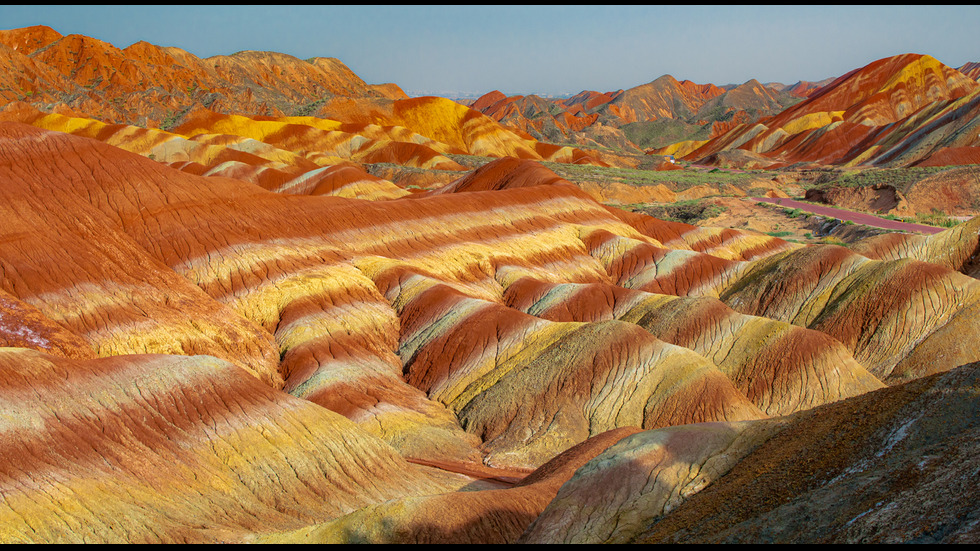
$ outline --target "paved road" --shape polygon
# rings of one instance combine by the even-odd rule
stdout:
[[[774,204],[790,208],[798,208],[805,211],[846,221],[850,220],[857,224],[859,224],[891,230],[902,231],[907,231],[925,234],[934,234],[939,233],[945,229],[931,226],[903,222],[885,219],[873,215],[849,211],[830,207],[820,206],[783,198],[753,198],[753,200]]]

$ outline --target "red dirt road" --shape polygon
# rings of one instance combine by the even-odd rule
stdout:
[[[753,198],[753,200],[774,204],[790,208],[798,208],[804,211],[839,219],[843,221],[853,221],[853,223],[891,230],[915,232],[925,234],[934,234],[939,233],[945,229],[925,225],[889,220],[868,214],[860,213],[829,207],[819,206],[783,198]]]

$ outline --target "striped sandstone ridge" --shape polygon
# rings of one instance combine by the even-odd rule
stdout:
[[[521,536],[518,543],[627,543],[645,530],[650,523],[666,514],[722,476],[759,445],[767,441],[786,424],[784,418],[736,423],[703,423],[641,432],[622,439],[579,469]]]
[[[644,516],[631,509],[629,515],[644,519],[615,533],[619,540],[640,543],[817,543],[974,543],[979,535],[975,482],[978,466],[978,364],[974,363],[946,372],[789,416],[785,427],[735,464],[725,475],[663,516],[652,506]],[[622,504],[644,503],[647,499],[634,490],[624,498],[605,491],[606,500],[589,500],[587,491],[568,496],[602,511],[596,524],[604,529]],[[613,476],[589,485],[595,496],[610,483],[638,489],[650,471],[634,477],[638,484],[631,487]],[[573,536],[587,541],[591,520],[579,514],[580,523],[564,519]],[[541,529],[537,541],[562,542],[562,533],[555,529],[551,538]],[[628,460],[626,453],[620,452],[619,464]],[[592,462],[604,460],[604,453]]]
[[[939,265],[910,259],[871,260],[841,247],[823,246],[782,253],[758,261],[736,282],[721,293],[720,298],[738,312],[784,321],[823,332],[841,342],[861,364],[883,381],[891,384],[945,370],[974,361],[980,351],[975,341],[959,337],[976,332],[980,305],[980,284],[974,279]]]
[[[493,157],[514,157],[525,159],[603,166],[609,166],[587,152],[568,146],[560,146],[543,142],[518,134],[478,111],[441,97],[423,97],[400,100],[356,99],[338,97],[324,103],[316,113],[318,117],[339,120],[356,124],[371,124],[383,126],[400,126],[453,148],[454,152]]]
[[[151,224],[155,206],[142,204],[134,186],[128,195],[97,186],[99,177],[109,181],[139,181],[139,173],[126,163],[112,162],[86,165],[88,147],[99,146],[111,154],[130,155],[93,141],[12,123],[1,123],[0,155],[7,161],[0,170],[3,200],[0,205],[4,234],[0,264],[3,273],[2,288],[7,293],[38,308],[48,319],[87,341],[98,356],[149,353],[211,354],[234,362],[276,388],[282,385],[274,341],[254,323],[233,315],[230,309],[205,295],[203,291],[165,266],[122,228]],[[165,168],[139,157],[131,156],[157,170]],[[70,179],[66,174],[90,174],[88,179]]]
[[[563,483],[573,476],[576,470],[617,441],[638,431],[634,428],[623,428],[600,434],[562,453],[511,487],[478,491],[465,491],[392,500],[381,504],[368,506],[333,521],[279,534],[265,535],[255,539],[256,543],[426,543],[430,544],[475,543],[514,543],[554,497]]]
[[[601,283],[581,284],[553,284],[525,277],[509,287],[507,298],[517,302],[510,305],[541,318],[557,321],[592,322],[615,319],[637,324],[661,340],[690,349],[710,360],[733,382],[737,389],[768,415],[782,415],[867,392],[884,386],[853,359],[843,345],[823,333],[764,318],[739,314],[717,299],[706,297],[682,297],[641,292]]]
[[[26,123],[40,128],[89,137],[197,175],[229,177],[255,184],[265,189],[281,193],[309,195],[331,195],[372,200],[391,199],[409,194],[391,182],[368,174],[356,164],[355,160],[370,160],[379,150],[397,145],[391,142],[363,140],[360,149],[352,153],[348,143],[359,136],[347,135],[339,139],[332,150],[321,150],[311,159],[248,136],[200,133],[190,137],[170,132],[125,125],[110,125],[91,119],[44,113],[23,104],[11,104],[0,115],[0,119]],[[447,158],[439,156],[455,169],[463,169]],[[410,158],[397,159],[406,166],[415,162]],[[305,144],[314,148],[328,144]]]
[[[885,234],[864,239],[854,244],[852,250],[857,253],[872,259],[881,260],[913,259],[940,265],[976,278],[980,277],[980,265],[977,261],[977,257],[980,252],[980,216],[931,236],[907,234]]]
[[[37,26],[0,32],[0,55],[10,60],[11,65],[44,78],[18,82],[18,87],[10,87],[0,93],[2,100],[26,99],[38,105],[60,102],[94,117],[112,122],[156,126],[169,117],[197,105],[206,105],[223,112],[270,114],[280,115],[302,109],[326,96],[407,98],[396,85],[368,85],[337,59],[315,58],[304,61],[284,54],[246,51],[230,55],[201,59],[179,48],[157,46],[141,41],[123,49],[99,40],[81,35],[64,36],[47,27]]]
[[[370,175],[357,167],[356,162],[394,162],[406,166],[459,170],[463,167],[419,144],[396,141],[378,128],[361,130],[377,136],[377,140],[339,131],[323,131],[303,124],[267,121],[258,122],[242,117],[211,125],[214,132],[196,131],[189,135],[125,125],[109,125],[96,120],[53,113],[47,114],[20,103],[9,105],[0,115],[0,120],[23,122],[38,127],[92,138],[199,175],[230,177],[251,182],[269,190],[294,194],[333,195],[371,199],[397,198],[409,194],[390,182]],[[333,121],[306,119],[311,124],[326,126]],[[293,151],[315,151],[304,156]],[[284,139],[283,134],[293,134],[293,139]],[[416,135],[405,138],[425,140]],[[211,117],[223,117],[209,112]],[[399,150],[407,154],[398,156]],[[343,171],[346,166],[354,170]]]
[[[493,276],[493,264],[522,263],[529,251],[540,250],[535,261],[550,264],[546,271],[531,265],[530,272],[574,279],[606,277],[600,266],[585,250],[575,224],[590,225],[645,239],[574,188],[546,186],[500,192],[454,194],[375,210],[368,204],[282,196],[228,180],[202,180],[94,141],[5,122],[11,142],[21,145],[15,166],[32,170],[8,179],[29,182],[9,190],[12,195],[48,197],[37,213],[66,221],[73,217],[63,210],[78,202],[104,225],[99,245],[108,249],[115,239],[127,246],[125,270],[98,261],[107,254],[119,256],[120,244],[105,254],[93,249],[76,227],[61,232],[89,254],[80,260],[79,274],[95,263],[102,275],[88,296],[63,291],[75,285],[65,279],[52,294],[33,290],[36,280],[10,289],[60,321],[74,323],[74,333],[87,336],[101,355],[140,352],[206,353],[246,365],[266,379],[358,420],[405,449],[435,454],[436,439],[412,438],[411,424],[425,421],[462,451],[469,442],[438,406],[397,379],[402,367],[393,355],[400,330],[395,312],[353,262],[383,254],[455,284],[480,300],[499,300],[503,290]],[[99,307],[82,301],[94,295],[102,301],[118,283],[138,277],[151,285],[154,281],[174,294],[184,288],[185,298],[115,294],[112,311],[139,311],[142,325],[167,334],[142,331],[120,317],[78,315]],[[443,249],[432,244],[449,238],[463,245],[463,264],[445,262]],[[205,326],[187,319],[192,304],[213,317],[212,326],[233,328],[215,336]],[[497,220],[472,215],[489,207],[498,214],[512,212],[510,234],[499,231]],[[414,219],[426,220],[419,238],[410,231],[391,234],[390,224],[415,224]],[[17,254],[46,249],[35,234],[27,234],[35,241]],[[26,265],[13,253],[3,256],[6,263]],[[63,172],[90,176],[64,181]],[[23,268],[14,268],[8,277],[22,277]],[[270,236],[262,238],[261,228],[276,228]],[[61,158],[60,167],[39,160]],[[125,166],[125,182],[113,174]],[[91,167],[79,164],[83,158],[97,163]],[[528,227],[540,227],[538,234],[526,234]],[[567,256],[570,247],[579,250],[578,256]],[[431,226],[432,219],[443,219],[443,225]],[[124,199],[136,189],[140,195]],[[113,337],[122,332],[126,342]]]
[[[581,234],[590,254],[600,260],[615,285],[662,294],[718,297],[742,314],[762,316],[824,332],[844,344],[857,361],[882,380],[896,382],[961,365],[977,358],[978,350],[969,342],[959,342],[953,336],[959,330],[971,335],[976,329],[973,313],[977,299],[975,281],[950,271],[974,254],[976,233],[967,228],[936,235],[934,248],[946,257],[943,265],[905,261],[870,262],[865,258],[837,246],[788,249],[772,248],[772,241],[755,241],[749,232],[724,231],[715,239],[683,231],[686,225],[653,224],[651,218],[623,213],[619,217],[667,245],[692,245],[705,251],[740,259],[730,261],[710,254],[668,249],[647,240],[641,241],[593,228]],[[950,349],[941,362],[927,362],[927,350],[935,351],[939,346]],[[741,258],[753,258],[758,250],[767,256],[748,263]],[[878,296],[887,297],[887,306],[875,305]]]
[[[3,395],[0,483],[0,541],[9,542],[81,543],[86,542],[215,542],[239,539],[248,534],[294,529],[393,498],[448,491],[467,483],[468,479],[432,471],[407,463],[391,448],[341,416],[269,387],[230,363],[206,356],[133,355],[85,360],[71,360],[29,350],[3,347],[0,351],[0,391]]]
[[[628,436],[583,466],[521,537],[520,543],[679,542],[849,542],[976,541],[976,496],[969,481],[977,465],[970,452],[977,447],[977,365],[973,365],[778,419],[731,424],[711,423],[650,431]]]
[[[970,342],[974,290],[948,268],[919,261],[874,261],[834,247],[803,248],[769,236],[667,223],[601,206],[579,189],[556,182],[474,185],[473,190],[383,201],[278,194],[232,178],[206,178],[175,169],[93,139],[12,122],[0,122],[2,237],[0,241],[0,290],[43,316],[25,326],[71,332],[104,361],[135,354],[209,355],[235,365],[240,377],[283,400],[347,417],[358,432],[401,457],[426,464],[456,464],[474,472],[482,461],[501,467],[538,467],[566,449],[614,427],[658,427],[694,421],[734,422],[766,416],[709,356],[658,338],[636,323],[619,319],[549,320],[511,306],[535,300],[521,297],[525,277],[552,285],[579,284],[681,296],[744,296],[749,306],[757,295],[792,303],[793,266],[806,287],[814,277],[829,286],[838,281],[833,262],[817,263],[816,277],[806,271],[816,257],[845,253],[836,263],[866,270],[867,286],[855,278],[835,287],[844,294],[811,307],[831,309],[814,329],[826,329],[860,363],[886,356],[908,364],[944,352],[951,334]],[[349,508],[268,529],[278,534],[325,524],[389,498],[371,498]],[[882,324],[856,340],[835,324],[859,327],[873,314],[864,298],[878,291],[891,297],[880,305]],[[391,498],[412,498],[449,492],[453,487],[389,492]],[[144,522],[131,539],[159,539],[158,520]],[[730,320],[742,319],[711,301],[690,301]],[[771,327],[793,334],[792,321],[775,311]],[[526,160],[510,168],[545,177],[537,164]],[[895,323],[907,310],[926,324],[926,341],[918,323]],[[923,302],[951,284],[959,295]],[[790,279],[782,280],[773,258],[784,260]],[[888,269],[919,284],[901,279],[888,288]],[[37,475],[14,475],[11,480],[29,486]],[[236,538],[262,530],[231,528]],[[388,482],[380,473],[374,483],[383,490]],[[213,384],[219,395],[230,384]]]
[[[893,166],[906,166],[926,162],[931,155],[950,155],[942,152],[965,151],[979,146],[976,129],[980,84],[929,56],[906,54],[879,60],[840,77],[803,101],[770,118],[754,123],[740,125],[685,154],[688,159],[717,158],[722,152],[740,150],[753,153],[761,159],[769,159],[771,168],[799,162],[844,165],[871,164]],[[672,147],[675,151],[683,146],[676,144]]]
[[[370,163],[377,162],[392,162],[403,165],[444,170],[460,170],[464,168],[442,154],[460,152],[402,127],[343,123],[335,120],[310,117],[252,118],[239,115],[223,115],[203,108],[187,113],[182,124],[173,130],[177,133],[191,137],[203,134],[223,134],[239,136],[265,143],[286,151],[305,152],[304,157],[322,166],[341,160]]]
[[[959,67],[958,70],[965,75],[974,80],[980,80],[980,63],[974,62],[969,62]]]
[[[406,370],[406,380],[455,412],[466,429],[482,437],[489,464],[505,464],[535,467],[562,450],[602,432],[620,427],[632,426],[648,428],[712,420],[740,420],[763,416],[712,363],[690,350],[663,343],[634,325],[613,321],[590,323],[553,323],[496,304],[471,298],[445,286],[413,274],[413,286],[401,285],[394,301],[399,306],[406,338],[400,351]],[[431,314],[433,304],[441,304],[436,316]]]
[[[256,232],[256,219],[242,220],[238,209],[262,211],[263,198],[289,199],[234,180],[205,179],[171,170],[156,163],[91,140],[4,122],[4,156],[13,162],[3,174],[5,205],[20,209],[5,214],[7,237],[3,246],[4,290],[41,310],[43,314],[86,340],[100,356],[142,353],[207,354],[233,361],[276,388],[315,390],[303,382],[319,369],[357,365],[349,356],[374,369],[388,369],[374,379],[394,378],[397,403],[375,409],[377,398],[353,399],[360,409],[344,405],[346,414],[360,413],[365,424],[397,441],[402,432],[379,424],[377,416],[417,415],[410,408],[417,405],[429,426],[450,426],[449,440],[465,437],[452,418],[438,412],[419,392],[397,381],[400,367],[386,363],[384,353],[397,340],[396,318],[370,282],[358,274],[334,248],[315,239],[292,239],[293,260],[277,258],[275,240],[264,247]],[[332,330],[344,338],[320,344],[334,353],[300,348],[305,341],[327,338]],[[369,370],[344,383],[354,391],[373,375]],[[330,285],[341,285],[339,304],[331,304]],[[271,199],[265,208],[271,222],[279,216]],[[308,309],[299,326],[288,322],[304,308]],[[368,294],[361,301],[356,284],[359,280]],[[263,278],[253,275],[249,267],[255,263]],[[325,260],[339,264],[343,271],[324,264]],[[47,227],[53,234],[35,232],[38,227]],[[331,381],[329,377],[321,377],[321,388]],[[86,175],[66,180],[64,174]],[[303,217],[292,222],[301,229]],[[50,264],[38,260],[47,253]]]

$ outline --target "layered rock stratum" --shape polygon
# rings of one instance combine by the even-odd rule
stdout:
[[[139,43],[120,51],[91,39],[36,28],[0,34],[14,70],[72,89],[50,69],[81,50],[93,56],[74,73],[104,92],[72,104],[45,108],[11,100],[0,114],[0,541],[44,543],[204,542],[458,543],[684,541],[976,541],[976,367],[980,359],[980,286],[977,282],[978,219],[928,237],[887,233],[848,247],[796,243],[749,231],[664,221],[606,206],[541,162],[602,163],[573,147],[548,144],[506,129],[487,115],[441,98],[403,98],[345,76],[305,114],[251,111],[251,102],[306,101],[324,73],[347,75],[339,62],[243,52],[200,68],[186,52]],[[167,130],[120,119],[101,105],[143,78],[178,84],[198,71],[255,91],[232,112],[192,104]],[[431,172],[446,180],[428,190],[411,189],[368,171],[376,165]],[[585,94],[575,100],[595,107],[615,102],[615,95]],[[292,84],[264,93],[276,75]],[[135,113],[151,96],[133,93]],[[474,154],[489,158],[470,170]]]
[[[877,166],[925,166],[974,163],[980,143],[978,105],[980,86],[975,79],[926,55],[904,54],[879,60],[843,75],[810,95],[804,100],[770,117],[734,126],[722,134],[703,141],[678,143],[657,151],[661,153],[675,153],[700,162],[747,166],[734,154],[751,155],[758,166],[778,167],[801,163],[842,166],[870,165]]]

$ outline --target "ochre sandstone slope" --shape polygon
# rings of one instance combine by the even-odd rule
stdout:
[[[554,497],[563,483],[569,480],[578,468],[621,439],[637,432],[636,428],[622,428],[603,433],[569,449],[539,468],[511,487],[473,491],[464,491],[391,500],[382,504],[368,506],[330,522],[306,527],[286,533],[265,535],[254,540],[259,543],[411,543],[444,544],[469,543],[477,544],[498,543],[514,543]]]
[[[770,415],[782,415],[873,390],[883,385],[854,360],[846,348],[824,333],[805,329],[787,323],[737,313],[716,299],[707,297],[680,297],[642,292],[601,283],[557,285],[524,277],[509,287],[505,298],[515,307],[542,318],[557,321],[590,322],[613,319],[635,323],[660,339],[695,351],[709,359],[758,407]]]
[[[766,543],[974,542],[977,535],[976,495],[973,482],[977,466],[977,363],[947,372],[780,418],[732,424],[710,423],[647,431],[624,438],[580,468],[520,539],[519,543]]]
[[[768,159],[773,167],[802,162],[828,164],[880,164],[904,166],[926,161],[931,155],[960,148],[980,146],[975,129],[977,96],[980,84],[929,56],[914,54],[905,54],[879,60],[842,76],[799,103],[791,106],[774,116],[756,122],[739,125],[686,153],[689,159],[716,159],[721,153],[739,150],[753,153],[763,160]],[[955,159],[947,154],[950,164],[958,164]]]
[[[131,498],[158,487],[133,478],[140,470],[128,458],[171,434],[170,415],[139,417],[139,438],[109,430],[93,435],[95,475],[63,474],[74,495],[50,502],[32,489],[46,475],[30,465],[13,462],[2,489],[27,493],[11,511],[36,510],[37,533],[14,519],[4,541],[101,541],[204,541],[307,537],[326,540],[512,541],[560,483],[499,496],[500,484],[431,470],[526,472],[585,442],[590,455],[631,431],[707,421],[718,427],[781,426],[764,418],[845,398],[881,386],[905,381],[976,360],[978,284],[964,272],[977,236],[965,230],[938,235],[928,258],[870,258],[840,247],[799,245],[758,233],[666,222],[604,206],[531,159],[499,159],[436,192],[380,201],[281,192],[289,189],[213,174],[198,160],[155,161],[141,155],[167,142],[208,162],[222,154],[245,165],[288,172],[316,162],[285,145],[204,126],[181,138],[64,115],[39,117],[70,132],[0,121],[0,315],[0,339],[23,348],[3,348],[16,380],[0,390],[0,398],[22,400],[28,413],[43,407],[88,408],[87,421],[131,418],[111,392],[137,396],[151,407],[195,413],[181,428],[195,441],[145,468],[193,497],[122,519],[118,533],[98,528],[131,510]],[[327,138],[321,121],[214,116],[268,136]],[[217,482],[202,490],[182,466],[223,463],[214,476],[234,472],[240,487],[221,499]],[[58,435],[47,455],[88,449],[70,438],[83,438],[59,409],[54,421],[30,425]],[[725,428],[703,448],[676,448],[697,465],[737,442],[743,430]],[[261,439],[262,447],[238,446],[226,452],[210,418],[237,428],[234,438]],[[701,486],[690,468],[663,491],[682,498]],[[359,121],[362,131],[404,137],[412,125]],[[303,421],[277,421],[251,413],[254,407],[302,411]],[[78,529],[60,522],[58,506],[81,511],[93,503]],[[73,487],[95,477],[119,481],[108,493]],[[15,428],[10,450],[21,450],[35,429]],[[334,463],[319,455],[347,440],[351,449]],[[17,390],[33,379],[58,397]],[[760,441],[752,436],[736,447],[739,456]],[[296,178],[325,176],[326,168],[301,171]],[[293,429],[319,434],[310,446]],[[36,413],[0,418],[14,425]],[[293,492],[292,474],[308,488]],[[474,514],[441,515],[470,506]],[[678,434],[699,434],[700,428],[675,429]],[[291,482],[274,482],[281,468]],[[289,425],[279,433],[264,423]],[[526,487],[549,478],[539,473]]]
[[[232,364],[208,356],[132,355],[75,361],[28,350],[5,348],[0,349],[0,391],[3,395],[0,483],[4,495],[0,512],[0,541],[9,542],[81,543],[86,542],[216,542],[240,539],[245,534],[293,529],[397,497],[447,491],[466,483],[465,479],[429,471],[406,462],[391,447],[364,432],[348,420],[311,403],[274,390]]]
[[[975,490],[978,438],[978,370],[975,364],[794,415],[785,429],[754,450],[717,481],[661,518],[652,515],[640,532],[622,535],[629,541],[648,543],[660,542],[885,543],[971,543],[977,541],[977,496]]]
[[[326,152],[319,150],[312,159],[250,137],[252,133],[238,129],[239,134],[197,133],[190,137],[171,132],[120,124],[110,125],[91,119],[54,113],[48,114],[21,103],[7,105],[0,115],[0,120],[23,122],[40,128],[89,137],[197,175],[227,177],[252,183],[271,191],[290,194],[329,195],[374,200],[402,197],[409,194],[389,181],[368,174],[350,159],[368,160],[397,144],[369,141],[353,154],[347,146],[339,145]],[[453,169],[463,169],[450,160],[429,151],[428,160],[438,156]],[[360,136],[344,136],[336,144],[356,139]],[[412,158],[400,158],[401,165],[412,165]],[[322,166],[327,158],[334,160],[339,164]],[[300,144],[315,149],[318,143]],[[285,147],[297,145],[286,142]],[[259,139],[266,136],[258,132]]]
[[[341,62],[332,58],[314,58],[306,61],[281,53],[245,51],[230,55],[201,59],[179,48],[157,46],[141,41],[122,49],[102,41],[81,35],[62,35],[44,25],[0,32],[0,45],[10,48],[21,65],[25,58],[64,78],[42,80],[29,101],[48,104],[60,102],[74,108],[81,108],[90,116],[117,123],[142,124],[149,122],[157,124],[196,105],[204,105],[227,112],[282,115],[310,109],[325,96],[371,97],[405,99],[406,95],[395,85],[368,85]]]

